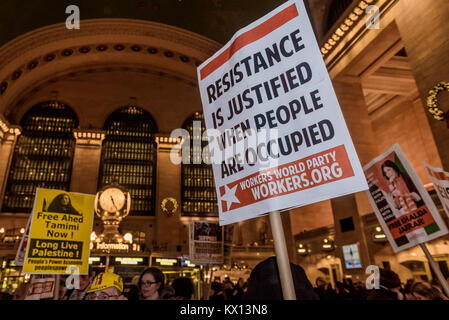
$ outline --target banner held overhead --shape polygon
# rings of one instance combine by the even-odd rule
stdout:
[[[398,252],[440,237],[449,233],[436,207],[424,186],[397,143],[383,154],[371,161],[364,168],[369,187],[367,195],[378,219],[394,251]]]
[[[435,189],[440,201],[441,202],[446,213],[449,218],[449,173],[440,168],[433,167],[426,163],[424,163],[427,172],[431,180],[434,185]]]
[[[58,190],[38,188],[36,192],[36,196],[34,205],[30,232],[23,270],[24,273],[33,274],[65,274],[68,266],[77,266],[80,274],[88,274],[89,247],[93,221],[94,205],[95,196],[86,194],[74,193]]]
[[[249,219],[272,212],[305,205],[365,190],[367,186],[362,169],[348,131],[303,2],[299,1],[288,1],[275,10],[241,30],[219,51],[198,67],[198,76],[218,200],[220,226]]]

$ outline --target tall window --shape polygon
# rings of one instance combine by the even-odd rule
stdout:
[[[31,108],[23,117],[21,123],[23,131],[16,144],[8,180],[3,206],[3,212],[19,212],[24,213],[31,212],[36,188],[40,187],[53,189],[68,190],[70,186],[70,178],[75,145],[75,140],[72,130],[78,126],[78,118],[72,109],[63,103],[52,101],[39,104]]]
[[[182,164],[181,180],[182,192],[181,200],[182,202],[182,214],[185,216],[199,216],[203,217],[212,216],[218,216],[217,196],[216,195],[212,166],[204,163],[202,160],[202,150],[207,144],[207,139],[201,139],[205,128],[204,117],[202,113],[197,112],[184,123],[183,128],[189,132],[190,138],[190,164]],[[194,139],[201,141],[201,147],[194,147]],[[194,123],[200,124],[200,130],[194,130]],[[194,164],[200,162],[200,164]]]
[[[154,135],[157,130],[154,120],[149,113],[142,109],[134,106],[128,106],[114,112],[105,122],[106,137],[103,143],[99,183],[100,188],[113,182],[116,182],[126,187],[131,194],[131,215],[150,216],[155,215],[155,195],[156,173],[156,156],[157,148]]]

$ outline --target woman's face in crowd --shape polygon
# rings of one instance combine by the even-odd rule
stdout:
[[[385,166],[383,170],[384,170],[385,175],[389,178],[390,181],[395,179],[397,177],[397,173],[396,172],[393,168]]]
[[[142,277],[141,288],[142,294],[145,298],[153,296],[159,288],[160,287],[160,283],[155,283],[155,279],[153,275],[151,273],[147,273]]]
[[[90,279],[89,275],[81,275],[79,278],[80,290],[85,290],[90,283],[91,277]]]
[[[64,195],[62,199],[62,204],[64,205],[68,205],[69,203],[69,197],[66,195]]]

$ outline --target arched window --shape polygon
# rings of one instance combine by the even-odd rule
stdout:
[[[207,144],[207,139],[201,139],[205,128],[204,117],[202,113],[198,112],[185,121],[182,127],[189,132],[190,138],[190,164],[182,164],[181,179],[181,189],[182,215],[187,216],[199,216],[203,217],[214,216],[218,216],[217,196],[216,195],[212,166],[204,163],[202,160],[202,150]],[[201,141],[201,147],[194,145],[194,139]],[[198,129],[194,130],[194,125],[198,125]]]
[[[99,188],[114,182],[116,182],[128,189],[131,194],[131,210],[130,215],[149,216],[155,216],[156,159],[157,146],[155,140],[156,125],[151,115],[143,109],[133,106],[127,106],[111,114],[105,123],[104,128],[106,132],[106,136],[103,143],[99,182]]]
[[[3,212],[19,212],[24,213],[31,212],[36,188],[39,187],[69,191],[71,173],[75,144],[75,139],[73,135],[73,129],[78,127],[78,119],[73,110],[65,104],[54,101],[37,104],[27,112],[22,119],[21,124],[23,131],[16,144],[3,203]]]
[[[341,16],[351,4],[354,0],[333,0],[330,5],[327,22],[326,28],[326,32],[328,32],[334,25],[339,19]]]

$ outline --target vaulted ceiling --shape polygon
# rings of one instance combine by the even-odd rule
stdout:
[[[9,41],[23,34],[38,28],[57,23],[63,23],[69,15],[65,13],[67,6],[75,4],[80,8],[81,19],[116,18],[138,19],[163,23],[192,31],[222,43],[226,43],[237,30],[269,12],[284,2],[283,0],[76,0],[0,0],[0,46]],[[313,18],[313,22],[318,38],[322,37],[325,28],[330,0],[306,0]]]

